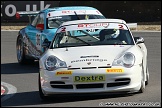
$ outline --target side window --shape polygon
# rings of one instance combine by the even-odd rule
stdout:
[[[36,26],[39,16],[39,13],[34,19],[31,24],[32,26]]]
[[[44,13],[40,13],[40,15],[38,19],[37,24],[44,24]]]
[[[55,48],[59,47],[60,42],[65,34],[66,33],[60,33],[56,34],[55,38],[56,37],[54,41],[53,42],[53,48]]]

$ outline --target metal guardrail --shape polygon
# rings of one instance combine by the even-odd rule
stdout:
[[[135,28],[137,31],[137,23],[127,23],[128,27],[131,29]]]

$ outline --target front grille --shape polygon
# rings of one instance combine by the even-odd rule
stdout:
[[[130,83],[130,78],[119,78],[121,79],[116,79],[114,83],[107,83],[107,87],[112,87],[119,86],[126,85]]]
[[[50,86],[54,88],[65,89],[73,89],[73,86],[71,85],[52,85]]]
[[[51,81],[50,83],[51,85],[56,84],[65,84],[65,82],[61,81]]]
[[[65,82],[61,81],[51,81],[50,84],[52,88],[66,89],[73,89],[73,86],[71,85],[65,85]]]
[[[82,67],[82,69],[93,69],[98,67]]]
[[[114,80],[117,82],[121,81],[119,82],[124,81],[126,82],[126,81],[130,82],[130,78],[122,78]]]
[[[76,85],[77,90],[78,89],[82,89],[95,88],[103,88],[104,86],[104,84],[80,84]]]
[[[129,84],[129,82],[118,82],[116,83],[107,83],[107,87],[112,87],[125,85]]]
[[[97,67],[100,68],[111,68],[111,66],[99,66],[101,67]]]
[[[81,68],[68,68],[68,70],[72,70],[79,69]]]
[[[89,69],[102,68],[111,68],[111,66],[100,66],[98,67],[80,67],[68,68],[68,70],[83,69]]]

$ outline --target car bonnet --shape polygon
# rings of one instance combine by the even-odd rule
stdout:
[[[98,46],[90,46],[74,47],[54,49],[49,49],[47,53],[49,53],[46,55],[53,55],[60,59],[61,60],[66,62],[67,66],[78,67],[87,65],[88,66],[107,66],[107,64],[111,65],[115,58],[118,58],[119,56],[120,55],[133,46],[131,45],[102,45]],[[92,65],[88,65],[89,62]]]

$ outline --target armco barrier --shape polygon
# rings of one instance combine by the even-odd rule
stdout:
[[[127,23],[128,27],[131,29],[135,28],[137,31],[137,23]]]

